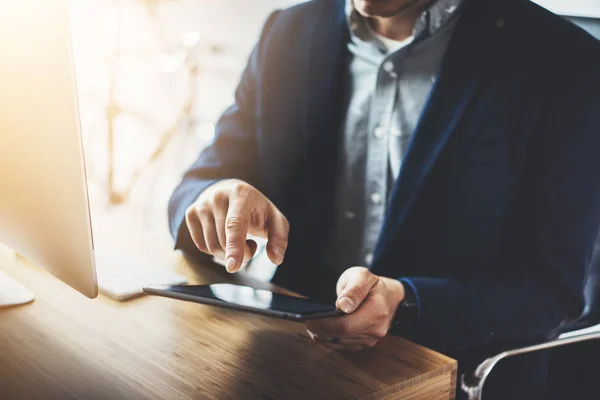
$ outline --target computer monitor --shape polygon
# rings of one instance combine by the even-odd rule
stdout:
[[[69,0],[0,0],[0,240],[21,255],[44,268],[87,297],[94,298],[98,293],[83,151],[80,130],[70,32]],[[3,302],[2,293],[27,293],[16,289],[14,281],[0,276],[0,307]],[[5,303],[20,303],[9,295]],[[20,302],[29,301],[24,294]]]

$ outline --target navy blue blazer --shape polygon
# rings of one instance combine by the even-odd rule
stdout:
[[[411,280],[421,305],[415,341],[442,351],[458,351],[544,335],[582,311],[582,285],[600,220],[600,45],[591,36],[570,23],[525,0],[466,0],[462,15],[445,56],[440,73],[415,132],[389,200],[372,267],[375,274]],[[335,288],[320,260],[331,229],[336,156],[344,111],[343,78],[348,69],[348,35],[343,0],[317,0],[271,14],[236,90],[235,104],[226,110],[217,125],[215,142],[202,152],[172,196],[169,207],[170,227],[178,246],[191,256],[198,256],[185,225],[185,211],[203,189],[218,179],[235,178],[248,182],[266,194],[287,217],[291,227],[288,252],[273,281],[307,295],[318,296]]]

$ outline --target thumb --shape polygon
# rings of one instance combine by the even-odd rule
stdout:
[[[340,277],[338,283],[338,298],[336,304],[337,308],[348,314],[356,310],[358,307],[365,299],[371,290],[377,283],[379,278],[364,267],[352,267],[344,272]]]

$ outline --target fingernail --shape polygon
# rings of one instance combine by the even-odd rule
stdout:
[[[230,272],[232,272],[233,268],[235,267],[236,261],[233,257],[228,257],[230,258],[227,258],[225,266],[227,271]]]
[[[341,309],[344,313],[351,313],[354,309],[354,303],[350,298],[346,297],[342,297],[339,301],[339,305]]]

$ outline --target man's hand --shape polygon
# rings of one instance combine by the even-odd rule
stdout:
[[[236,272],[241,268],[242,264],[249,261],[253,256],[257,246],[255,242],[247,239],[247,234],[268,238],[267,251],[269,259],[277,265],[282,264],[287,247],[289,228],[289,223],[283,214],[261,192],[243,181],[231,179],[218,182],[208,187],[186,211],[186,222],[192,239],[199,250],[225,260],[227,272]]]
[[[397,307],[404,298],[404,288],[401,282],[372,274],[368,269],[360,267],[354,267],[345,271],[340,277],[336,288],[338,297],[336,306],[348,315],[306,322],[307,329],[313,340],[321,343],[331,349],[343,351],[356,351],[372,347],[380,340],[387,335]]]

